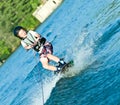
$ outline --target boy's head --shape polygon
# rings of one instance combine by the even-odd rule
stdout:
[[[17,26],[15,27],[13,32],[15,36],[21,39],[24,39],[27,35],[27,30],[21,26]]]

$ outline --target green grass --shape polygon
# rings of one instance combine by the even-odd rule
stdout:
[[[40,26],[40,22],[32,16],[32,13],[36,10],[37,6],[39,6],[42,2],[42,0],[1,0],[0,3],[0,59],[4,60],[8,58],[13,51],[20,45],[20,40],[14,37],[12,32],[13,32],[14,27],[20,25],[26,28],[27,29],[35,29],[39,24]]]

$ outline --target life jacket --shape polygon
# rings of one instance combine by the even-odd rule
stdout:
[[[27,46],[32,45],[36,42],[36,37],[29,32],[27,32],[27,37],[26,38],[22,40]],[[39,40],[35,46],[33,46],[33,49],[38,52],[40,51],[41,47],[43,47],[44,43],[45,45],[46,39],[43,37],[40,39]]]

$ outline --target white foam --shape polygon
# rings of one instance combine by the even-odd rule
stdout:
[[[54,76],[48,77],[48,78],[46,78],[46,80],[44,80],[44,84],[43,84],[43,93],[42,93],[42,89],[41,92],[38,93],[38,92],[36,92],[37,95],[35,95],[35,97],[32,99],[32,104],[31,105],[43,105],[43,100],[44,100],[44,104],[50,96],[52,90],[55,86],[57,82],[62,77],[59,75],[57,76],[54,75]],[[38,88],[41,89],[41,87]],[[43,96],[45,96],[43,97]],[[37,97],[36,96],[37,96]],[[41,98],[41,99],[40,99]],[[44,99],[43,99],[44,98]]]
[[[89,40],[89,36],[90,35],[88,31],[86,31],[88,30],[84,31],[80,34],[82,35],[78,35],[77,39],[76,39],[74,44],[72,45],[71,50],[69,48],[68,53],[66,58],[69,59],[69,56],[73,58],[72,59],[74,62],[74,66],[70,68],[69,67],[69,72],[66,72],[64,76],[70,77],[71,76],[76,76],[74,75],[78,74],[83,70],[88,67],[88,65],[92,64],[94,60],[92,56],[93,54],[93,48],[92,46],[94,45],[94,41],[92,40]],[[89,41],[88,43],[88,39]],[[87,42],[86,40],[87,39]]]

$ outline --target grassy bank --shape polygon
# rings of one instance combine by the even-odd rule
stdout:
[[[14,37],[12,32],[15,26],[20,25],[28,29],[35,29],[40,23],[39,21],[32,16],[32,14],[35,10],[42,2],[41,1],[43,0],[1,0],[0,3],[0,61],[2,61],[8,58],[13,51],[20,45],[20,40]]]

